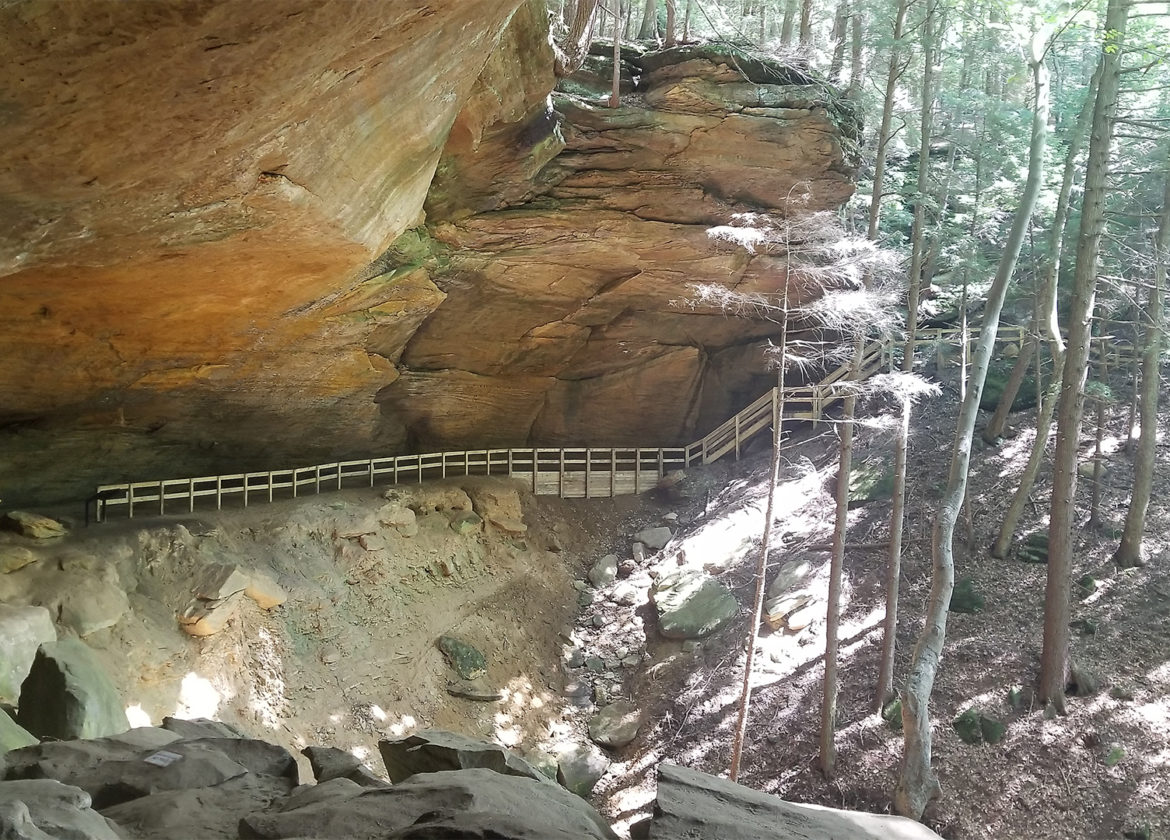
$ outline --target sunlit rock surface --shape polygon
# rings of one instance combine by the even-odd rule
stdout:
[[[773,320],[734,319],[694,300],[693,283],[720,282],[745,291],[774,291],[785,282],[785,259],[712,243],[706,231],[740,213],[835,208],[852,190],[854,114],[834,91],[798,74],[693,48],[631,58],[626,86],[639,85],[616,110],[579,82],[552,96],[551,54],[542,4],[505,0],[318,4],[308,0],[65,4],[34,0],[0,8],[0,43],[11,69],[0,82],[0,380],[0,486],[5,504],[81,497],[101,482],[259,469],[416,448],[546,444],[675,443],[694,435],[767,385],[760,344],[779,331]]]

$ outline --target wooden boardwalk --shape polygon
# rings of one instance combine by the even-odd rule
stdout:
[[[534,494],[576,498],[599,498],[640,493],[653,488],[668,473],[733,455],[737,460],[746,442],[778,423],[779,390],[774,387],[706,435],[686,446],[669,448],[608,447],[484,449],[403,455],[344,461],[278,470],[100,485],[91,500],[99,523],[113,511],[123,510],[127,517],[194,512],[198,505],[222,508],[225,500],[236,498],[245,506],[352,487],[412,483],[457,476],[507,476],[526,482]],[[784,388],[785,418],[818,422],[832,406],[844,399],[847,381],[864,379],[893,366],[893,351],[902,345],[899,341],[872,342],[864,348],[856,373],[852,361],[837,368],[815,384]],[[954,342],[960,334],[958,329],[919,329],[914,346]],[[1020,342],[1026,333],[1019,327],[1001,327],[997,341]],[[978,329],[967,331],[970,343],[978,338]]]

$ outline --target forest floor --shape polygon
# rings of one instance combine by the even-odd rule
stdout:
[[[766,497],[767,441],[759,439],[743,459],[692,470],[675,498],[661,493],[586,501],[531,496],[504,479],[478,480],[468,491],[522,503],[527,532],[520,538],[486,528],[462,534],[437,504],[466,480],[395,490],[420,511],[417,535],[407,537],[376,525],[386,500],[378,490],[352,490],[254,508],[78,528],[63,542],[43,549],[44,561],[4,576],[0,601],[43,603],[92,586],[94,575],[127,591],[131,610],[113,627],[88,636],[142,723],[167,715],[213,715],[294,749],[313,742],[352,750],[377,771],[376,740],[434,726],[494,739],[531,757],[585,740],[590,704],[574,702],[572,684],[635,701],[646,715],[638,738],[616,754],[593,799],[622,832],[648,814],[654,798],[654,768],[664,760],[725,776],[730,760]],[[1170,827],[1170,462],[1161,448],[1147,530],[1148,566],[1119,572],[1110,561],[1127,507],[1133,464],[1124,449],[1126,412],[1119,407],[1107,423],[1099,525],[1087,526],[1091,481],[1081,480],[1073,580],[1090,574],[1098,584],[1092,593],[1074,591],[1074,619],[1096,632],[1073,634],[1073,660],[1102,678],[1094,694],[1068,698],[1068,714],[1054,717],[1031,705],[1012,709],[1007,692],[1036,682],[1041,644],[1045,566],[987,553],[1031,444],[1032,411],[1012,416],[1018,432],[996,448],[976,442],[969,486],[971,534],[961,522],[956,544],[957,573],[985,597],[981,612],[950,615],[947,642],[932,701],[934,765],[943,789],[925,819],[941,836],[957,840],[1164,837]],[[883,614],[889,502],[878,500],[851,509],[842,607],[836,777],[827,781],[817,768],[824,647],[824,613],[799,632],[764,630],[758,641],[753,701],[739,782],[793,801],[887,813],[902,747],[902,736],[872,711]],[[944,489],[958,396],[946,388],[916,409],[911,444],[896,678],[904,677],[930,585],[930,531],[937,500]],[[776,511],[779,539],[769,571],[798,558],[813,567],[814,590],[826,584],[838,445],[832,423],[796,431],[786,447]],[[264,614],[248,602],[223,633],[201,641],[184,636],[175,623],[198,569],[210,562],[232,562],[271,573],[291,596],[281,609]],[[696,644],[659,638],[647,592],[654,578],[684,563],[706,569],[734,591],[742,608],[732,625]],[[487,655],[490,680],[504,691],[501,704],[481,703],[448,695],[451,672],[433,642],[444,631],[476,641]],[[857,431],[855,469],[881,472],[891,461],[889,429],[870,422]],[[958,738],[951,721],[971,707],[1004,722],[1007,736],[994,745],[968,745]],[[638,529],[666,523],[677,533],[662,551],[637,561],[630,545]],[[619,580],[593,591],[583,582],[590,565],[610,551],[622,560]],[[1043,531],[1046,524],[1047,474],[1042,476],[1018,534]],[[1083,454],[1088,459],[1095,431],[1086,421]]]
[[[1034,438],[1034,411],[1012,415],[1017,430],[997,448],[975,441],[969,488],[969,519],[961,521],[955,544],[958,579],[969,578],[986,603],[974,614],[950,613],[946,646],[932,699],[933,759],[943,790],[924,818],[942,837],[968,840],[1163,837],[1170,828],[1170,462],[1160,454],[1147,528],[1148,566],[1120,571],[1110,562],[1128,506],[1133,461],[1124,450],[1127,411],[1118,408],[1106,424],[1099,524],[1088,525],[1092,481],[1080,479],[1073,581],[1089,574],[1097,583],[1091,594],[1074,587],[1072,661],[1100,677],[1100,686],[1087,696],[1069,696],[1067,715],[1054,715],[1031,703],[1026,690],[1021,709],[1009,705],[1009,689],[1035,685],[1040,659],[1046,565],[992,557],[988,552]],[[740,782],[790,800],[888,813],[903,740],[872,708],[881,642],[889,501],[875,501],[851,509],[844,571],[836,777],[829,781],[817,770],[824,646],[823,617],[798,633],[763,631],[758,645],[753,700]],[[724,775],[729,767],[749,619],[744,609],[738,622],[690,653],[662,657],[640,677],[634,697],[648,710],[649,727],[626,751],[599,791],[609,817],[635,823],[653,798],[653,767],[665,760]],[[942,394],[916,409],[911,443],[895,681],[905,675],[930,586],[930,533],[937,500],[945,487],[959,395],[945,386]],[[770,573],[789,560],[802,559],[828,573],[837,437],[823,428],[794,442],[785,459],[777,520],[782,545],[771,556]],[[742,476],[712,500],[692,500],[693,534],[724,524],[726,551],[736,555],[717,572],[746,606],[751,602],[766,483],[766,453],[744,460]],[[1006,736],[995,745],[963,743],[951,722],[971,707],[1006,724]],[[858,431],[854,464],[883,466],[892,460],[889,433],[872,426]],[[1047,530],[1048,475],[1043,473],[1016,536]],[[1083,458],[1091,458],[1094,429],[1090,414],[1085,423]],[[665,550],[690,553],[686,535]],[[754,533],[741,538],[732,532],[754,524]]]

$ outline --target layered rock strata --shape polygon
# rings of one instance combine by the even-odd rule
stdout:
[[[329,4],[222,0],[184,5],[26,2],[0,11],[0,40],[15,69],[0,85],[6,163],[0,165],[0,391],[0,485],[5,503],[79,497],[100,482],[257,469],[417,448],[680,442],[756,395],[768,378],[760,346],[779,331],[774,318],[731,318],[696,296],[697,282],[771,294],[788,282],[797,301],[820,293],[775,254],[714,243],[708,228],[735,222],[735,214],[804,212],[836,207],[852,193],[854,112],[832,89],[800,73],[711,48],[685,47],[649,55],[626,54],[627,100],[610,110],[584,73],[550,99],[552,61],[542,3],[511,0]]]

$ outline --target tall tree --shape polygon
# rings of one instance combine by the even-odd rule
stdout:
[[[919,819],[928,803],[940,790],[931,763],[931,728],[929,702],[944,643],[948,610],[954,583],[953,537],[966,491],[971,449],[978,410],[995,341],[1004,300],[1041,190],[1046,145],[1049,104],[1048,70],[1045,62],[1046,42],[1039,33],[1031,39],[1029,61],[1032,71],[1035,96],[1027,178],[1000,261],[985,303],[984,319],[971,368],[969,385],[960,408],[947,485],[937,511],[932,540],[932,581],[925,624],[914,649],[909,673],[901,695],[905,747],[894,796],[895,810],[904,815]]]
[[[651,40],[657,38],[657,0],[645,0],[644,11],[638,34],[638,40]]]
[[[1044,457],[1059,393],[1056,387],[1062,377],[1064,361],[1064,341],[1060,331],[1056,299],[1058,275],[1063,255],[1063,242],[1075,175],[1078,170],[1080,153],[1092,118],[1100,73],[1099,67],[1090,80],[1085,99],[1069,138],[1059,194],[1050,232],[1047,259],[1042,269],[1037,310],[1038,326],[1046,337],[1053,361],[1053,387],[1050,393],[1044,395],[1038,410],[1037,432],[1029,458],[991,550],[992,556],[1002,559],[1007,556],[1018,522],[1024,511]]]
[[[1064,713],[1069,641],[1070,589],[1079,443],[1091,334],[1091,320],[1095,301],[1100,245],[1105,226],[1104,206],[1115,113],[1120,81],[1121,53],[1130,8],[1125,0],[1108,0],[1100,57],[1101,69],[1093,116],[1076,253],[1072,300],[1068,312],[1068,341],[1057,409],[1057,428],[1048,537],[1049,551],[1045,595],[1044,628],[1038,698]]]
[[[1170,170],[1164,176],[1164,192],[1154,253],[1153,285],[1147,305],[1141,363],[1141,384],[1139,417],[1140,437],[1135,455],[1135,469],[1132,495],[1119,547],[1113,556],[1114,562],[1122,568],[1143,564],[1143,539],[1146,515],[1152,491],[1154,466],[1156,461],[1156,446],[1160,381],[1160,358],[1164,343],[1164,299],[1167,275],[1167,265],[1170,260]],[[1170,161],[1170,147],[1166,157]]]
[[[881,117],[876,142],[872,193],[869,206],[868,239],[876,241],[878,237],[888,147],[891,137],[893,114],[898,92],[898,82],[907,67],[901,56],[901,51],[909,0],[895,0],[895,11],[893,27],[893,40],[891,44]]]
[[[595,15],[599,0],[576,0],[567,32],[561,41],[557,43],[555,53],[555,74],[562,78],[573,73],[582,66],[588,53],[589,44],[592,40]]]

